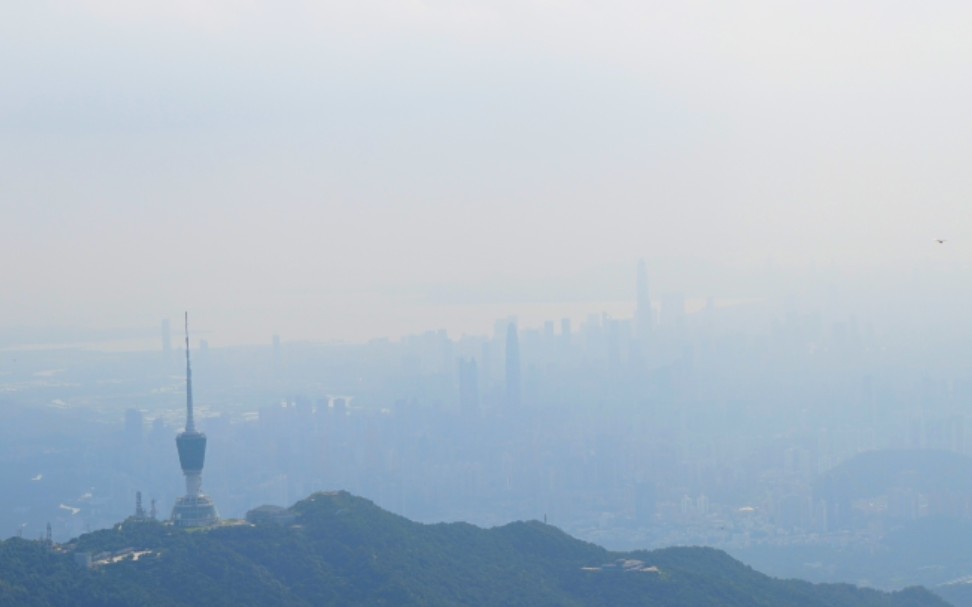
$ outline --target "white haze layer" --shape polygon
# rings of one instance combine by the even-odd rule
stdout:
[[[530,309],[553,318],[595,312],[633,300],[635,261],[646,258],[653,290],[735,302],[785,297],[832,304],[892,327],[910,317],[916,329],[954,333],[970,303],[972,107],[972,4],[957,2],[673,2],[217,1],[38,0],[0,4],[0,327],[154,327],[188,307],[216,345],[269,340],[269,336],[352,341],[442,327],[454,332],[490,331],[493,318]]]

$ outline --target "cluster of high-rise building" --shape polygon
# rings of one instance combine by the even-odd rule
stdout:
[[[821,476],[863,451],[937,449],[967,456],[971,450],[963,404],[972,394],[972,381],[949,370],[915,366],[884,334],[851,317],[828,316],[815,311],[752,304],[733,306],[712,299],[687,311],[684,296],[650,297],[645,263],[640,263],[630,318],[600,314],[527,326],[511,317],[498,320],[491,335],[451,337],[445,330],[357,345],[323,345],[275,340],[265,348],[210,348],[192,359],[206,378],[196,405],[187,338],[184,364],[172,349],[144,357],[141,368],[156,370],[139,396],[125,396],[124,432],[103,442],[124,444],[124,449],[98,449],[70,464],[87,486],[55,498],[54,534],[61,537],[119,520],[140,489],[179,525],[213,525],[220,513],[234,518],[261,504],[287,505],[316,490],[347,489],[418,520],[466,520],[485,525],[541,516],[575,534],[622,548],[700,542],[725,546],[764,542],[812,541],[860,528],[872,531],[904,518],[943,512],[972,518],[965,497],[927,490],[903,477],[869,503],[838,499],[819,490]],[[172,435],[177,433],[177,450],[186,485],[185,494],[173,500]],[[172,411],[173,398],[185,364],[185,411]],[[215,449],[207,455],[207,437],[196,429],[200,415]],[[200,486],[204,463],[207,471],[207,497]]]

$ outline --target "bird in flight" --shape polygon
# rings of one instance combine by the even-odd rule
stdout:
[[[943,244],[947,241],[944,239],[935,239],[935,241],[939,244]]]

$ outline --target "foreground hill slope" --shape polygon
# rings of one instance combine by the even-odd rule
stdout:
[[[128,521],[111,529],[88,534],[60,548],[14,538],[0,543],[0,605],[126,605],[181,606],[185,605],[486,606],[569,606],[722,607],[745,606],[834,607],[941,607],[948,604],[919,587],[890,594],[843,585],[821,585],[772,579],[713,549],[674,548],[648,552],[612,553],[538,522],[515,523],[487,531],[464,523],[421,525],[382,510],[370,502],[343,492],[314,495],[287,509],[269,513],[257,523],[186,532],[157,522]],[[90,568],[78,564],[87,555],[93,560]]]

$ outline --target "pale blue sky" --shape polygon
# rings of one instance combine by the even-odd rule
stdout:
[[[81,325],[87,327],[150,326],[189,307],[220,343],[268,339],[271,333],[318,339],[358,339],[436,327],[435,293],[473,292],[490,304],[528,300],[613,300],[631,295],[636,258],[648,259],[656,290],[731,297],[765,296],[767,268],[826,268],[848,281],[932,264],[945,281],[960,281],[972,261],[968,166],[972,153],[972,38],[967,35],[972,9],[960,2],[678,2],[331,2],[39,1],[0,6],[0,253],[5,296],[0,301],[0,327]],[[442,321],[456,332],[491,321]],[[625,276],[630,282],[609,288],[604,277]],[[935,237],[950,238],[947,250],[930,246]]]

